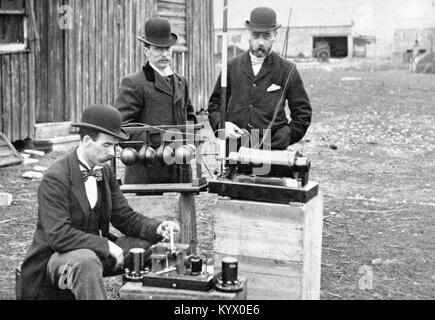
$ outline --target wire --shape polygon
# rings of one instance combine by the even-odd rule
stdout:
[[[130,124],[123,125],[123,128],[135,127],[139,126],[143,128],[147,127],[148,128],[154,129],[163,133],[167,133],[178,134],[180,133],[180,131],[176,131],[166,130],[159,127],[146,124],[142,123],[128,123]],[[193,134],[191,133],[183,132],[183,135],[196,136],[196,135],[194,132]]]

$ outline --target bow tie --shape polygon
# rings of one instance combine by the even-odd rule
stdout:
[[[103,174],[102,169],[98,169],[94,170],[90,169],[85,170],[81,171],[85,183],[91,175],[92,176],[96,178],[96,181],[102,181],[103,179]]]
[[[102,168],[96,169],[95,170],[91,169],[81,161],[79,159],[78,161],[80,166],[83,168],[81,172],[85,183],[91,175],[92,176],[96,178],[96,181],[102,181],[103,179],[103,175]]]

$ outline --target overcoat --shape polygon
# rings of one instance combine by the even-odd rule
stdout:
[[[45,173],[38,189],[38,217],[36,230],[30,247],[22,264],[21,271],[20,295],[22,299],[36,299],[39,290],[45,281],[47,264],[52,254],[56,252],[61,253],[79,249],[89,249],[95,252],[102,260],[109,257],[108,237],[111,237],[109,230],[109,223],[125,235],[144,239],[154,244],[162,239],[156,232],[158,226],[161,222],[143,216],[133,211],[120,189],[112,169],[107,164],[103,168],[104,199],[102,199],[106,210],[100,221],[102,236],[89,233],[89,224],[91,209],[87,198],[85,186],[79,166],[76,149],[70,154],[54,163]]]
[[[115,102],[115,106],[121,113],[124,125],[135,123],[143,123],[151,126],[174,125],[184,125],[189,121],[196,124],[197,120],[194,108],[191,103],[187,82],[185,78],[177,74],[173,74],[173,84],[169,83],[165,78],[159,74],[147,63],[139,72],[127,76],[122,79]],[[125,183],[160,183],[177,182],[188,179],[189,171],[184,178],[180,180],[180,177],[174,177],[173,168],[165,168],[156,163],[152,169],[147,168],[143,165],[135,165],[126,168],[126,178]],[[156,134],[149,137],[151,141],[147,141],[153,148],[157,149],[161,143],[160,135]],[[132,135],[130,140],[139,141],[144,141],[144,136],[139,134]]]
[[[284,149],[302,139],[306,132],[311,122],[312,108],[301,77],[295,65],[291,62],[283,59],[277,54],[273,52],[266,58],[257,76],[253,74],[251,58],[248,51],[243,54],[228,61],[227,90],[227,105],[226,120],[235,124],[241,128],[250,131],[254,129],[267,129],[273,118],[274,112],[282,94],[284,93],[283,103],[280,105],[276,120],[272,128],[271,149]],[[220,75],[209,101],[208,111],[210,124],[216,135],[219,128],[221,113],[220,109],[221,103],[221,75]],[[286,117],[285,104],[286,100],[290,111],[291,120]],[[287,78],[289,82],[287,90],[283,92],[286,86]]]

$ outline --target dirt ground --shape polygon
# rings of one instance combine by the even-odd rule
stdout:
[[[405,70],[354,68],[321,67],[300,69],[313,106],[313,122],[303,141],[295,146],[312,161],[311,179],[319,182],[321,190],[325,196],[322,260],[321,298],[326,300],[333,299],[395,299],[435,299],[435,117],[435,75],[421,74],[412,74]],[[15,197],[12,206],[0,208],[0,299],[14,299],[14,269],[19,267],[33,236],[37,212],[36,190],[39,182],[21,178],[21,174],[32,167],[22,165],[0,169],[0,192],[10,192]],[[209,217],[210,197],[204,194],[197,198],[198,224],[198,234],[201,250],[208,251],[212,237],[209,232],[213,227],[213,217]],[[116,300],[120,282],[119,277],[107,279],[110,297]],[[38,165],[47,166],[62,155],[52,153],[45,156]]]

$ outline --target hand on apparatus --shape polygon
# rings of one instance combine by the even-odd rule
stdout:
[[[241,138],[241,137],[244,133],[244,131],[238,127],[238,126],[231,122],[226,122],[225,125],[225,136],[226,138],[237,139]]]
[[[169,240],[170,238],[171,230],[172,228],[173,232],[180,232],[180,228],[177,222],[173,221],[164,221],[158,226],[157,230],[157,234],[162,236],[164,239],[165,240]]]
[[[109,240],[108,242],[109,244],[109,253],[116,261],[116,266],[115,264],[114,270],[117,270],[123,267],[124,259],[123,249],[116,245],[116,244]]]

